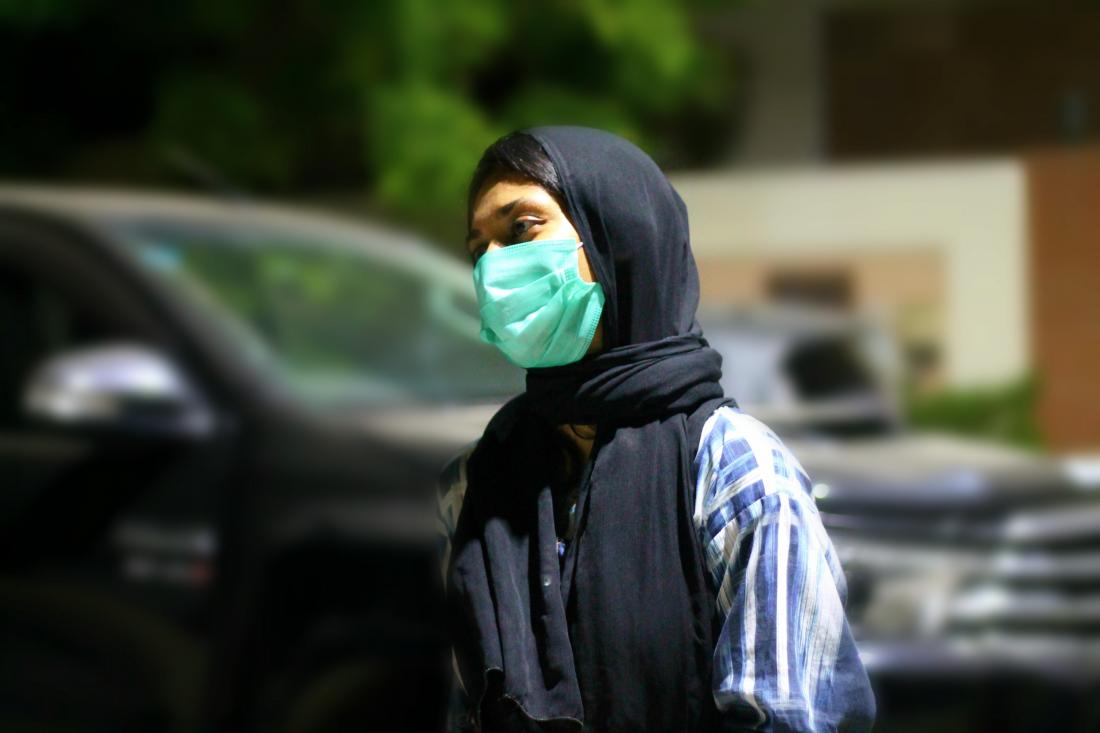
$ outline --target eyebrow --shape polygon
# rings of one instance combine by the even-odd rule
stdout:
[[[538,204],[534,200],[529,197],[520,197],[498,208],[494,213],[494,218],[500,218],[508,215],[513,209],[522,204]],[[471,242],[481,236],[481,232],[476,228],[471,228],[468,233],[466,240],[467,250]]]

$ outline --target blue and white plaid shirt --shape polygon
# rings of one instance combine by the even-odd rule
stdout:
[[[735,408],[721,407],[706,421],[695,460],[696,490],[694,516],[723,623],[713,656],[713,694],[718,708],[744,724],[744,730],[813,732],[868,731],[875,716],[875,702],[845,616],[846,582],[836,554],[817,513],[807,473],[774,432],[758,420]],[[449,543],[465,491],[465,452],[444,471],[439,517],[446,534],[444,568],[449,555]],[[452,730],[461,730],[460,721],[467,717],[460,689],[453,699]]]

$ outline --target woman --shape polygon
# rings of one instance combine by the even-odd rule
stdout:
[[[629,142],[603,131],[575,127],[541,127],[506,136],[486,150],[470,184],[468,241],[482,321],[482,337],[527,371],[527,391],[499,409],[479,441],[446,470],[441,514],[451,539],[445,569],[462,723],[476,730],[710,731],[721,730],[869,730],[875,705],[844,615],[845,581],[810,496],[810,479],[770,429],[739,410],[719,385],[721,357],[708,346],[695,319],[699,290],[683,202],[650,157]]]

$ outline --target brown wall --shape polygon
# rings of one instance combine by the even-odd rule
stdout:
[[[1041,381],[1038,415],[1043,435],[1054,450],[1100,450],[1100,148],[1072,152],[1056,151],[1033,154],[1027,158],[1031,252],[1031,318],[1033,361]]]

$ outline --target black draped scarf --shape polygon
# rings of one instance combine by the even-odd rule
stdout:
[[[697,323],[698,277],[689,242],[686,206],[654,162],[636,146],[607,132],[577,127],[542,127],[525,131],[541,143],[557,169],[565,193],[567,214],[582,238],[596,278],[605,291],[604,351],[566,366],[528,370],[526,391],[496,413],[467,463],[467,491],[454,534],[447,576],[453,644],[466,690],[484,730],[698,731],[718,730],[718,716],[711,692],[711,662],[718,630],[714,594],[707,580],[703,552],[693,520],[695,479],[691,468],[704,421],[720,404],[732,404],[719,385],[721,358],[706,342]],[[577,530],[561,566],[557,557],[550,463],[558,453],[552,426],[564,423],[597,425],[597,435],[577,500]]]

